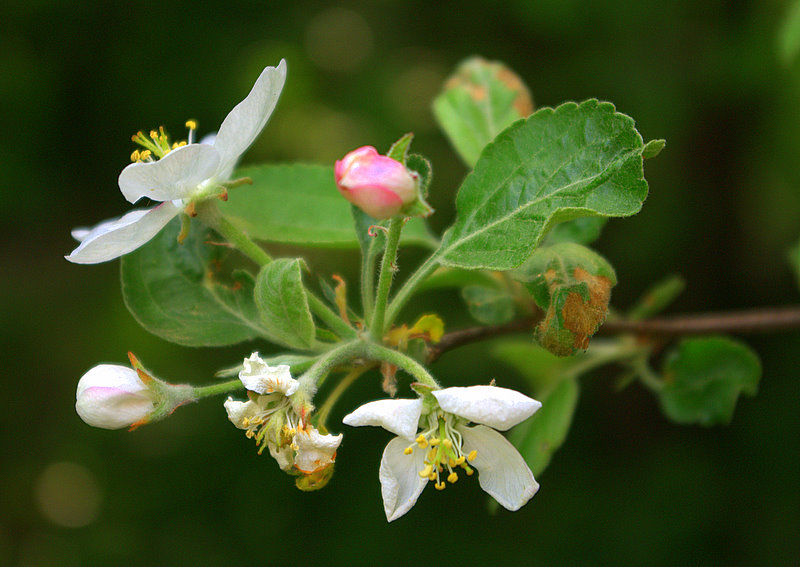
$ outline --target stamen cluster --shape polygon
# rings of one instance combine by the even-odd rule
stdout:
[[[462,449],[464,439],[454,426],[455,416],[441,412],[427,416],[428,429],[420,433],[413,444],[405,449],[404,455],[412,455],[415,447],[424,450],[430,447],[424,461],[425,467],[418,472],[419,476],[433,482],[437,490],[443,490],[446,486],[442,477],[447,470],[446,481],[452,484],[458,481],[458,475],[455,469],[462,468],[468,476],[474,475],[474,470],[466,463],[477,458],[477,450],[473,450],[465,455]]]

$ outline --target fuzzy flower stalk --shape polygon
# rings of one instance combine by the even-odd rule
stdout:
[[[282,470],[298,477],[296,484],[302,490],[315,490],[323,487],[330,479],[333,473],[336,453],[343,436],[339,435],[322,434],[308,420],[307,412],[302,410],[298,413],[293,406],[293,397],[299,386],[299,382],[291,376],[289,365],[270,366],[255,352],[245,360],[239,378],[248,391],[248,401],[240,401],[229,398],[223,403],[229,419],[237,428],[244,430],[247,437],[255,440],[260,454],[266,448]]]
[[[386,219],[397,216],[426,216],[433,211],[420,195],[419,177],[417,173],[406,168],[404,164],[388,156],[380,155],[373,146],[364,146],[349,153],[335,163],[334,173],[336,184],[341,194],[350,202],[375,219]]]
[[[385,448],[380,466],[379,477],[387,521],[392,521],[409,512],[429,481],[438,491],[459,480],[459,472],[471,477],[477,468],[479,485],[507,510],[518,511],[537,491],[539,486],[519,451],[496,430],[504,431],[525,420],[541,407],[541,403],[513,390],[492,386],[455,387],[433,390],[416,385],[423,396],[416,399],[383,399],[362,405],[343,419],[344,424],[355,426],[379,426],[397,435]]]
[[[96,366],[85,373],[79,381],[76,393],[76,411],[83,421],[92,426],[105,429],[120,429],[128,427],[131,431],[144,424],[160,420],[169,415],[178,407],[195,399],[192,386],[170,384],[153,376],[145,370],[133,354],[128,353],[133,368],[119,365],[103,364]]]
[[[131,139],[143,148],[134,152],[131,157],[133,163],[124,168],[117,181],[122,194],[132,204],[144,198],[161,203],[151,209],[136,209],[117,219],[105,221],[90,229],[75,229],[71,235],[81,243],[66,259],[78,264],[91,264],[109,261],[135,250],[151,239],[171,220],[186,210],[191,214],[196,202],[215,197],[226,198],[228,189],[244,181],[230,179],[238,159],[256,139],[269,119],[276,105],[286,79],[286,63],[282,60],[277,67],[265,67],[247,97],[234,107],[222,123],[217,133],[196,144],[194,140],[196,124],[193,120],[186,123],[189,132],[188,141],[171,143],[163,127],[146,134],[140,131]]]

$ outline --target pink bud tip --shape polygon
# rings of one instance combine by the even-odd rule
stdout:
[[[348,201],[357,206],[373,218],[380,219],[390,218],[398,215],[418,199],[417,179],[403,164],[389,157],[380,155],[373,146],[364,146],[349,153],[341,160],[336,161],[334,170],[336,183],[340,192]]]

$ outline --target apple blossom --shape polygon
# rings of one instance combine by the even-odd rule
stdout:
[[[291,396],[297,391],[299,384],[291,375],[287,365],[270,366],[255,352],[245,360],[238,376],[248,391],[248,401],[239,401],[229,398],[223,403],[229,419],[237,428],[246,430],[246,437],[255,439],[260,453],[267,448],[282,470],[303,475],[320,474],[335,462],[336,452],[342,440],[342,435],[322,434],[295,411],[291,402]]]
[[[426,484],[431,480],[440,491],[446,487],[445,481],[452,483],[457,481],[459,467],[470,477],[473,473],[473,465],[479,472],[479,482],[482,488],[503,506],[512,511],[519,509],[535,494],[539,486],[521,455],[496,429],[505,430],[525,420],[541,407],[541,403],[513,390],[492,386],[449,387],[429,392],[433,399],[387,399],[366,403],[345,417],[342,422],[351,426],[378,425],[397,435],[385,447],[379,473],[385,512],[388,520],[393,521],[406,513],[414,505]]]
[[[265,67],[247,97],[234,107],[222,123],[217,134],[198,143],[192,143],[196,124],[192,121],[187,122],[189,133],[188,143],[182,142],[171,144],[163,128],[146,135],[140,131],[132,139],[145,149],[133,152],[132,162],[121,173],[117,182],[123,195],[131,204],[144,197],[163,203],[148,210],[135,210],[118,219],[103,222],[89,230],[79,229],[72,234],[81,243],[66,259],[74,263],[89,264],[108,261],[128,253],[145,244],[188,205],[199,200],[223,194],[238,159],[252,143],[266,124],[278,101],[286,76],[286,63],[282,60],[277,67]]]
[[[375,219],[385,219],[402,214],[405,209],[418,200],[418,175],[408,170],[403,164],[388,156],[380,155],[373,146],[365,146],[349,152],[342,160],[336,161],[334,172],[336,184],[341,194],[350,202]]]

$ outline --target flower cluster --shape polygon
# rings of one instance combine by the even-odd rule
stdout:
[[[267,448],[282,470],[306,476],[314,475],[317,479],[330,476],[342,435],[321,434],[314,426],[307,422],[303,414],[298,415],[292,404],[292,398],[300,384],[291,376],[289,366],[283,365],[271,367],[255,352],[245,360],[239,377],[248,392],[249,401],[238,401],[228,397],[224,404],[229,419],[237,428],[245,430],[247,437],[255,439],[260,453]],[[314,488],[321,487],[316,483]]]
[[[276,105],[284,84],[286,75],[285,60],[276,67],[266,67],[256,81],[250,93],[226,117],[215,136],[209,136],[200,143],[192,143],[196,124],[192,121],[186,122],[189,129],[188,142],[170,143],[163,128],[151,131],[149,137],[140,131],[132,139],[144,149],[133,152],[132,162],[121,172],[118,182],[122,194],[131,204],[143,198],[162,202],[153,208],[134,210],[117,219],[105,221],[90,229],[75,229],[71,235],[81,243],[66,259],[78,264],[91,264],[109,261],[137,249],[156,235],[167,223],[196,202],[207,198],[226,195],[226,185],[239,158],[253,142],[266,124]]]
[[[432,482],[439,491],[445,488],[445,482],[457,482],[459,469],[469,476],[473,474],[473,467],[479,471],[479,482],[482,488],[503,506],[512,511],[520,509],[537,491],[539,486],[521,455],[497,430],[506,430],[525,420],[541,407],[541,403],[513,390],[491,386],[471,386],[433,390],[423,397],[415,399],[386,399],[367,403],[345,417],[344,423],[353,426],[373,425],[380,426],[397,435],[384,449],[379,475],[386,518],[392,521],[404,515],[415,503],[428,482]]]

